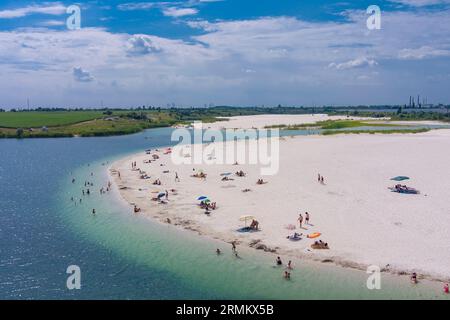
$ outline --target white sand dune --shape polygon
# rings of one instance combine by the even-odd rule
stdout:
[[[338,263],[356,266],[378,265],[382,268],[389,264],[392,271],[417,271],[435,278],[445,279],[450,277],[450,169],[450,130],[439,130],[421,134],[310,136],[288,137],[280,140],[280,170],[276,175],[264,177],[269,183],[262,185],[255,185],[260,173],[258,165],[173,165],[170,156],[159,152],[160,159],[150,164],[143,163],[152,156],[144,154],[134,155],[112,164],[112,172],[120,171],[121,179],[113,175],[123,197],[130,203],[136,204],[143,210],[142,214],[165,221],[169,217],[172,223],[227,241],[236,240],[246,245],[255,240],[280,254],[317,259],[331,259]],[[284,228],[289,224],[296,224],[298,214],[307,211],[311,214],[311,225],[295,231],[307,234],[315,232],[323,233],[320,239],[329,243],[330,250],[317,251],[310,248],[313,240],[307,238],[294,243],[285,238],[293,232]],[[394,185],[390,178],[403,174],[412,178],[404,183],[420,190],[421,195],[407,195],[390,192],[387,187]],[[253,233],[239,233],[235,230],[243,225],[238,218],[246,214],[255,215],[260,224],[261,231]],[[218,204],[218,208],[208,217],[197,205],[196,197],[206,195]],[[150,199],[158,192],[176,188],[176,194],[170,193],[168,204],[159,204]],[[234,181],[221,181],[221,173],[242,170],[248,174],[245,178],[230,176]],[[147,180],[139,179],[139,172],[131,170],[131,161],[136,161],[139,168],[146,171],[152,178]],[[208,175],[206,180],[190,177],[194,170],[202,170]],[[317,182],[318,172],[325,177],[325,186]],[[155,186],[151,183],[158,177],[163,186]],[[182,181],[175,182],[175,171]],[[241,191],[250,188],[250,193]]]

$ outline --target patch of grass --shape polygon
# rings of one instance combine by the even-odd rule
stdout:
[[[274,128],[285,130],[291,130],[314,129],[333,130],[340,129],[362,127],[384,127],[395,126],[397,125],[382,123],[377,123],[372,121],[348,120],[326,120],[310,124],[285,125],[281,125],[267,126],[264,128],[269,129],[276,129]]]
[[[423,128],[419,128],[421,129],[403,129],[381,130],[348,130],[344,131],[334,130],[326,130],[321,133],[323,135],[350,134],[394,134],[398,133],[403,134],[414,134],[427,132],[431,130],[432,129]]]

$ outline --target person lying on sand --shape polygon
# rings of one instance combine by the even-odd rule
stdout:
[[[242,192],[246,193],[244,192],[249,192],[252,190],[247,188],[245,189],[242,190]]]
[[[246,174],[241,170],[239,172],[238,170],[235,174],[240,177],[245,177]]]
[[[193,175],[190,176],[196,178],[201,178],[206,179],[206,177],[207,175],[202,172],[198,173],[197,173]]]
[[[315,241],[315,243],[311,245],[311,248],[314,249],[329,249],[328,243],[326,243],[321,240],[317,241]]]
[[[300,234],[296,232],[294,234],[286,237],[288,239],[293,241],[297,241],[303,239],[301,238],[303,235],[303,233]]]
[[[262,179],[258,179],[257,184],[258,185],[262,185],[267,183],[269,182],[266,182]]]

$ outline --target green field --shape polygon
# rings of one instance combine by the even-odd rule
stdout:
[[[0,127],[7,128],[36,128],[45,126],[49,127],[60,126],[78,123],[91,120],[98,118],[102,118],[104,116],[102,112],[98,111],[56,111],[54,112],[0,112]]]

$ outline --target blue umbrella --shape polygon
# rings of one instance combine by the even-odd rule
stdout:
[[[233,173],[228,172],[226,173],[222,173],[221,176],[228,176],[232,174]]]
[[[403,176],[398,176],[396,177],[391,179],[391,180],[396,181],[402,181],[410,179],[409,177]]]
[[[208,199],[208,197],[204,196],[200,196],[197,200],[201,201],[204,200]]]
[[[159,193],[158,196],[158,198],[161,198],[165,196],[167,194],[163,193]]]

